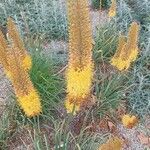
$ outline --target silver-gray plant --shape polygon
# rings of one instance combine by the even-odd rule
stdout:
[[[6,19],[11,16],[15,21],[18,25],[21,31],[23,31],[23,34],[27,34],[31,35],[36,34],[44,35],[45,37],[54,38],[66,38],[67,36],[67,27],[66,14],[66,10],[65,3],[59,0],[29,0],[2,0],[0,3],[0,24],[4,26],[6,25]]]

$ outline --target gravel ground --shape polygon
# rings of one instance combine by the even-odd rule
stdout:
[[[128,129],[119,124],[117,127],[119,131],[120,135],[120,136],[124,138],[126,142],[126,144],[123,149],[124,150],[144,150],[144,145],[140,143],[139,139],[138,138],[138,137],[139,132],[138,134],[138,128]]]
[[[11,94],[11,85],[9,81],[6,77],[3,71],[3,69],[1,65],[0,67],[0,116],[1,116],[3,111],[4,111],[6,104],[9,102]]]
[[[104,26],[107,21],[108,23],[107,12],[105,11],[91,11],[91,17],[92,23],[93,33],[94,37],[96,33],[96,28],[100,26]]]

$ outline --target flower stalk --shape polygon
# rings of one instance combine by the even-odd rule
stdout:
[[[72,113],[74,114],[81,109],[81,105],[82,107],[83,102],[88,101],[89,96],[90,94],[90,90],[92,82],[93,72],[92,51],[92,33],[90,19],[89,15],[88,2],[87,0],[67,0],[68,10],[69,30],[69,58],[68,67],[66,75],[67,87],[67,92],[68,94],[65,103],[66,108],[68,113],[74,112]]]

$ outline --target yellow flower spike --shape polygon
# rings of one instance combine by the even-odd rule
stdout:
[[[19,57],[20,55],[19,51],[17,49],[9,48],[8,52],[9,52],[7,57],[8,57],[9,62],[9,66],[11,66],[9,69],[9,70],[11,73],[11,82],[12,82],[15,93],[18,99],[17,99],[19,104],[21,108],[25,113],[28,117],[33,117],[40,114],[41,111],[42,113],[42,108],[41,106],[40,99],[37,92],[36,91],[30,79],[28,72],[23,68],[21,63],[22,61],[23,60]]]
[[[1,31],[0,32],[0,61],[4,68],[4,70],[6,74],[10,79],[12,83],[15,93],[18,99],[17,100],[20,106],[28,117],[33,117],[40,114],[42,112],[41,101],[40,103],[40,98],[33,85],[30,79],[30,77],[27,71],[28,69],[29,71],[32,65],[32,61],[31,58],[27,53],[24,47],[23,42],[20,37],[19,32],[18,32],[16,27],[11,18],[9,18],[8,21],[8,34],[10,42],[11,42],[9,46],[5,39]]]
[[[108,14],[110,18],[111,16],[111,18],[116,16],[116,12],[117,6],[116,0],[112,0],[111,7],[110,5],[109,13]]]
[[[92,83],[91,81],[93,77],[93,64],[89,64],[82,69],[83,70],[73,68],[71,65],[69,69],[68,67],[67,75],[66,80],[67,78],[67,89],[68,97],[65,105],[68,113],[71,113],[75,108],[75,111],[73,112],[79,111],[82,104],[86,99],[89,96],[90,92],[90,88]]]
[[[137,124],[138,120],[136,116],[132,116],[128,114],[127,114],[122,117],[122,121],[123,125],[127,128],[132,128]]]
[[[126,37],[122,35],[120,35],[119,38],[118,46],[116,52],[111,60],[111,64],[114,66],[116,66],[119,70],[123,70],[121,69],[125,67],[124,66],[122,67],[123,64],[120,59],[120,56],[122,52],[125,48],[126,42]]]
[[[26,55],[24,59],[23,58],[22,67],[26,70],[30,70],[32,67],[32,63],[31,56],[30,55]]]
[[[140,27],[137,22],[132,22],[130,27],[129,30],[127,43],[128,55],[130,55],[130,59],[131,61],[135,61],[137,57],[138,53],[138,41],[139,31]]]
[[[115,54],[111,60],[111,64],[116,67],[119,68],[117,69],[121,71],[123,70],[127,70],[130,66],[131,63],[136,60],[138,53],[138,39],[139,29],[139,25],[135,22],[133,22],[130,27],[129,30],[127,41],[126,43],[126,38],[124,37],[119,37],[119,42],[117,50]]]
[[[92,31],[91,27],[89,11],[88,4],[88,0],[67,0],[68,10],[69,30],[69,59],[68,68],[66,73],[67,91],[67,97],[65,102],[65,106],[66,108],[68,113],[72,113],[72,111],[74,115],[77,111],[79,111],[81,106],[83,102],[88,101],[88,99],[92,82],[93,72],[92,51],[93,44]]]
[[[138,39],[139,29],[139,25],[135,22],[133,22],[130,27],[129,30],[128,36],[127,39],[127,43],[124,50],[123,49],[120,55],[120,58],[125,65],[126,67],[123,69],[128,69],[130,66],[131,62],[135,61],[137,57],[138,53]]]
[[[105,143],[100,146],[98,150],[121,150],[123,146],[123,144],[122,140],[117,137],[112,137],[114,138],[111,138]]]

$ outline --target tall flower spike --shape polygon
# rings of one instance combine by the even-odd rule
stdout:
[[[68,8],[69,31],[69,60],[68,67],[66,75],[67,85],[67,93],[68,93],[65,104],[68,113],[70,113],[74,111],[74,113],[79,110],[83,102],[87,100],[90,93],[90,89],[92,82],[93,71],[92,52],[92,33],[90,19],[89,15],[88,2],[87,0],[67,0]]]
[[[114,66],[117,66],[118,65],[118,61],[121,54],[121,53],[125,47],[126,43],[126,37],[122,35],[120,35],[119,38],[118,46],[115,54],[111,60],[111,64]]]
[[[129,31],[127,39],[127,43],[124,49],[124,51],[123,49],[120,55],[120,59],[119,57],[117,68],[120,70],[127,70],[129,68],[131,63],[136,60],[138,53],[138,39],[139,29],[139,25],[135,22],[133,22],[130,27],[129,30]]]
[[[17,99],[18,102],[20,106],[28,117],[32,117],[40,114],[41,110],[42,112],[40,100],[39,96],[34,87],[27,72],[26,71],[22,66],[22,62],[19,51],[17,48],[8,48],[8,56],[9,64],[10,68],[9,69],[11,73],[11,79],[14,89]]]
[[[139,29],[140,27],[137,22],[132,22],[132,23],[129,29],[128,37],[127,44],[127,48],[129,51],[128,52],[130,56],[131,61],[135,61],[137,57],[138,53],[138,43]]]
[[[111,3],[112,1],[109,11],[108,15],[109,13],[109,17],[113,17],[116,16],[116,12],[117,6],[116,0],[112,0]]]
[[[133,22],[130,27],[129,30],[127,41],[128,42],[123,42],[123,45],[121,51],[119,51],[119,56],[118,54],[118,50],[117,50],[115,55],[114,56],[111,61],[111,64],[117,67],[120,71],[125,70],[129,68],[131,63],[136,60],[138,53],[138,40],[139,28],[140,26],[135,22]],[[117,55],[118,57],[115,56]],[[118,47],[119,49],[119,46]]]
[[[25,70],[30,70],[32,66],[32,62],[31,58],[29,54],[27,54],[27,52],[25,48],[24,44],[22,40],[15,24],[12,19],[12,18],[9,17],[7,22],[9,23],[7,23],[8,29],[8,37],[10,41],[12,46],[16,48],[17,48],[18,52],[19,50],[20,55],[22,58],[22,64]]]

